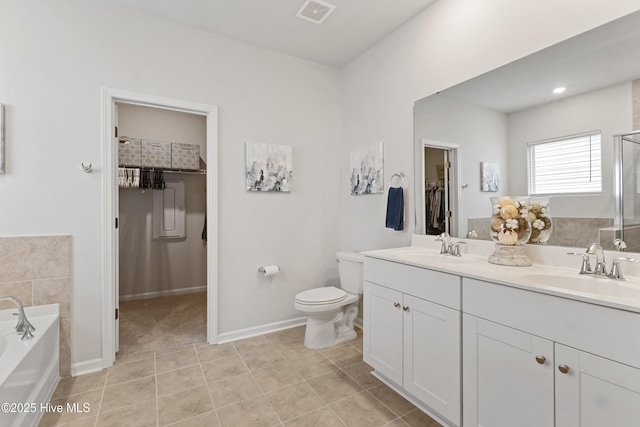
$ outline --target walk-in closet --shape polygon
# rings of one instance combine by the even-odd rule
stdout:
[[[424,209],[425,215],[425,234],[434,235],[438,235],[444,232],[450,232],[450,223],[451,217],[449,183],[450,179],[449,172],[450,167],[449,154],[449,150],[431,147],[424,147],[424,168],[425,192],[424,199],[425,205]]]
[[[206,121],[204,116],[165,109],[122,103],[117,103],[118,173],[118,250],[119,306],[118,310],[119,336],[117,359],[207,340],[206,173]]]

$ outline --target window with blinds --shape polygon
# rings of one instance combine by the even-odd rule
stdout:
[[[528,182],[530,195],[574,194],[597,193],[602,192],[601,155],[601,135],[599,131],[536,142],[528,143]]]

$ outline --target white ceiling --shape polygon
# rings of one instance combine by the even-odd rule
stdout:
[[[306,0],[101,0],[106,2],[123,6],[150,15],[305,59],[340,68],[342,68],[437,0],[322,0],[337,7],[321,26],[294,16]]]
[[[494,110],[508,113],[617,84],[640,78],[640,12],[636,12],[591,30],[482,75],[441,92],[441,94]],[[552,90],[559,86],[567,87],[562,95],[553,95]]]

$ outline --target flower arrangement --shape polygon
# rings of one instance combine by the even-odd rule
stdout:
[[[552,221],[550,215],[550,202],[548,198],[537,199],[532,200],[529,206],[529,211],[528,216],[532,227],[531,235],[529,241],[531,243],[546,243],[550,238],[552,230]]]
[[[493,240],[503,245],[521,245],[528,241],[531,234],[531,227],[529,213],[529,205],[528,198],[514,198],[507,196],[503,197],[491,197],[492,209],[492,217],[490,234]]]

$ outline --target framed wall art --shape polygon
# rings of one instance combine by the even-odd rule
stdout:
[[[481,191],[488,192],[498,192],[500,187],[500,167],[499,163],[485,162],[480,162],[481,180]]]
[[[250,191],[270,192],[271,191],[290,192],[292,187],[292,147],[288,145],[283,145],[263,143],[246,142],[246,189]]]
[[[382,142],[378,142],[366,148],[351,150],[350,155],[350,170],[351,168],[350,181],[351,195],[375,194],[384,192],[384,147]]]

